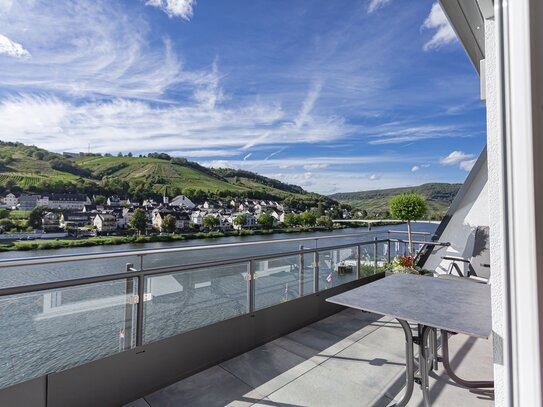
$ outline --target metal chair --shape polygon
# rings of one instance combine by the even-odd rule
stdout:
[[[475,282],[490,283],[490,261],[489,238],[489,228],[485,226],[478,226],[475,231],[474,243],[471,257],[467,259],[461,257],[451,256],[444,256],[442,259],[451,261],[446,274],[437,276],[439,277],[457,280],[458,279],[467,279]],[[462,273],[461,263],[467,264],[468,268],[466,274]],[[453,275],[454,270],[458,275]]]

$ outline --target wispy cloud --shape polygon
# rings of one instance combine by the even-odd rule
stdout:
[[[380,128],[375,129],[375,134],[371,135],[372,140],[368,143],[373,145],[388,144],[393,144],[439,138],[448,137],[453,137],[461,135],[455,130],[458,130],[457,126],[439,125],[440,126],[430,125],[426,125],[415,127],[403,126],[402,123],[395,123],[391,125],[385,125]]]
[[[270,159],[283,151],[284,151],[284,148],[282,148],[280,149],[275,151],[271,153],[267,156],[266,157],[264,160],[266,161]]]
[[[391,0],[371,0],[368,5],[367,12],[371,14],[372,13],[379,9],[384,7],[391,3]]]
[[[321,164],[308,164],[303,167],[305,170],[310,171],[326,169],[329,165],[330,164],[319,163]]]
[[[423,45],[423,49],[426,51],[439,48],[442,46],[449,44],[457,40],[456,34],[447,19],[439,3],[440,2],[435,2],[432,6],[430,13],[425,20],[421,28],[435,31],[431,39]]]
[[[470,172],[473,167],[476,161],[477,161],[476,159],[472,159],[472,160],[461,161],[459,165],[460,169]]]
[[[307,123],[310,118],[310,114],[314,107],[314,106],[320,95],[322,87],[322,82],[315,82],[312,86],[307,95],[302,105],[301,110],[298,115],[294,121],[297,128],[301,128]]]
[[[411,168],[411,172],[415,173],[416,172],[424,168],[426,168],[430,167],[430,164],[418,164],[420,165],[415,165]]]
[[[381,176],[378,174],[372,174],[367,178],[371,181],[376,181],[381,179]]]
[[[252,153],[249,153],[243,157],[243,161],[247,161],[252,155]]]
[[[170,150],[166,151],[172,156],[177,157],[193,158],[210,157],[225,157],[238,156],[240,155],[239,151],[235,150],[223,149],[196,149],[194,150]]]
[[[164,12],[171,18],[175,17],[179,17],[184,20],[189,21],[193,16],[193,8],[196,4],[196,0],[147,0],[146,5],[147,5],[159,8]]]
[[[30,58],[31,54],[21,44],[14,41],[5,36],[0,34],[0,55],[6,55],[11,57],[20,58]]]
[[[445,165],[455,165],[461,162],[461,161],[465,161],[473,158],[474,156],[473,154],[469,154],[462,151],[453,151],[447,156],[439,160],[440,164]]]

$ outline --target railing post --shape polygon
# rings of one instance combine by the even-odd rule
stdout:
[[[376,237],[374,237],[374,273],[377,273],[378,267],[378,245],[377,240],[379,239]]]
[[[314,277],[313,275],[314,281],[314,293],[317,293],[319,290],[319,255],[318,251],[315,251],[314,256],[313,268],[314,272]]]
[[[302,253],[300,253],[299,266],[299,297],[305,296],[304,295],[304,270],[305,266],[304,261],[304,256],[303,252],[304,246],[300,244],[299,248]]]
[[[391,243],[390,238],[388,238],[387,243],[387,263],[390,264],[391,262]]]
[[[135,294],[134,279],[129,277],[126,281],[126,286],[125,291],[126,295],[125,314],[125,318],[124,331],[119,332],[119,351],[122,351],[130,349],[133,347],[133,343],[134,317],[134,301],[133,301]],[[126,272],[134,271],[134,265],[130,263],[126,263]]]
[[[358,279],[362,278],[361,277],[361,256],[361,246],[359,245],[357,245],[357,251],[356,255],[357,263],[357,269]]]
[[[254,264],[253,260],[249,260],[247,267],[247,313],[253,313],[255,310],[255,281]]]
[[[144,308],[145,280],[144,276],[141,274],[137,276],[138,282],[138,292],[137,313],[136,336],[136,347],[142,346],[143,342],[143,323],[144,319],[143,316]]]

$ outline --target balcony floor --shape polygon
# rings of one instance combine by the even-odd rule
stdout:
[[[403,330],[396,321],[371,314],[353,310],[346,310],[336,314],[174,384],[129,404],[125,407],[158,407],[181,406],[199,407],[228,406],[259,406],[264,407],[327,406],[386,406],[401,396],[405,382],[404,374],[405,350]],[[469,338],[462,335],[454,335],[450,341],[451,364],[460,377],[475,380],[492,380],[492,356],[491,341]],[[431,376],[431,395],[434,406],[490,406],[494,404],[492,390],[470,390],[460,387],[450,380],[440,365],[440,369]],[[416,385],[409,406],[423,406],[420,387]]]

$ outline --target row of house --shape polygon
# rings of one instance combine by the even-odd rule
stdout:
[[[84,206],[92,203],[88,196],[81,194],[56,194],[54,193],[45,195],[23,194],[19,196],[15,196],[13,193],[9,193],[0,200],[0,206],[4,208],[10,209],[31,210],[37,207],[46,207],[52,209],[71,209],[75,210],[82,209]]]
[[[100,205],[93,204],[88,201],[79,200],[80,204],[76,206],[54,207],[63,211],[48,211],[43,215],[42,224],[45,232],[54,231],[60,229],[73,231],[91,228],[102,234],[111,234],[128,229],[134,212],[138,208],[145,210],[148,228],[163,231],[163,221],[169,214],[176,219],[176,230],[187,230],[193,226],[202,229],[204,228],[204,217],[211,216],[217,218],[217,228],[224,230],[256,227],[258,217],[266,210],[279,222],[284,221],[284,213],[277,209],[272,210],[268,208],[284,208],[278,202],[250,201],[206,201],[202,204],[196,205],[187,197],[182,194],[172,199],[164,197],[162,203],[158,203],[151,199],[147,199],[140,203],[114,196],[107,198],[106,204]],[[233,221],[240,215],[244,215],[246,220],[245,225],[238,225]],[[25,201],[27,196],[20,196],[18,204],[12,207],[21,208],[20,203]],[[6,196],[6,202],[14,203],[14,196]],[[52,208],[46,205],[37,205],[47,207]]]
[[[136,209],[141,208],[145,211],[148,227],[162,232],[164,219],[169,215],[173,216],[176,221],[176,230],[187,230],[194,227],[204,229],[204,219],[209,216],[217,218],[216,227],[222,230],[256,228],[258,216],[264,213],[270,214],[278,224],[284,222],[285,216],[289,212],[289,208],[282,203],[276,201],[239,199],[225,200],[209,200],[197,205],[184,195],[179,195],[171,199],[165,195],[160,203],[150,199],[145,199],[141,203],[134,199],[120,197],[115,195],[108,197],[103,204],[96,204],[96,196],[91,200],[86,195],[70,194],[20,195],[8,194],[1,199],[2,206],[12,209],[32,210],[36,207],[43,207],[51,209],[43,215],[42,221],[43,231],[48,232],[63,230],[74,231],[94,229],[101,234],[110,234],[119,233],[130,228],[131,219]],[[241,215],[245,217],[245,225],[240,225],[234,220]]]

